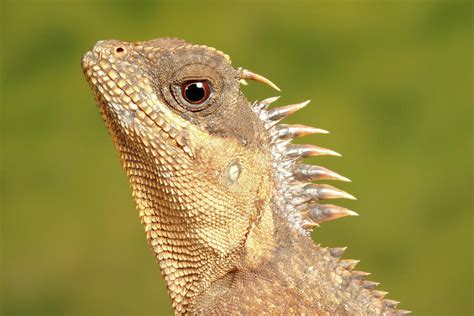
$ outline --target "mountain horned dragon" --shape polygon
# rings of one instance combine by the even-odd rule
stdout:
[[[82,67],[130,182],[133,197],[149,243],[157,260],[176,314],[234,314],[373,315],[405,315],[410,312],[396,309],[398,302],[384,299],[385,292],[374,290],[378,283],[364,280],[369,273],[352,270],[358,261],[340,259],[345,248],[326,248],[314,243],[310,236],[312,229],[322,223],[358,213],[335,205],[319,203],[323,200],[342,198],[354,199],[351,195],[330,185],[312,183],[321,180],[350,180],[323,167],[302,163],[304,157],[324,155],[340,155],[334,151],[308,144],[293,144],[291,139],[312,134],[328,132],[318,128],[301,125],[280,124],[281,120],[307,105],[309,101],[269,109],[276,97],[250,103],[239,88],[249,80],[259,81],[279,90],[277,86],[263,76],[242,68],[233,69],[229,56],[211,47],[196,45],[174,38],[162,38],[153,40],[131,43],[114,40],[100,41],[83,57]]]

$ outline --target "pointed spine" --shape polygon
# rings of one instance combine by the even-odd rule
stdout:
[[[280,107],[274,108],[268,111],[268,119],[274,121],[278,121],[284,118],[289,116],[299,110],[305,107],[310,101],[311,100],[308,100],[303,102],[295,104],[288,105]]]
[[[346,192],[336,188],[330,185],[324,184],[314,184],[310,183],[303,187],[302,191],[303,195],[304,195],[313,199],[319,200],[338,199],[347,199],[356,200],[356,198],[350,194]]]
[[[332,248],[329,248],[329,253],[330,251],[331,256],[338,258],[340,258],[343,254],[346,251],[347,247],[336,247]]]
[[[376,290],[373,290],[371,293],[373,297],[374,297],[378,299],[383,299],[384,297],[384,296],[388,294],[388,292]]]
[[[311,231],[315,228],[321,226],[317,223],[313,222],[305,222],[307,223],[303,223],[302,226],[305,229]]]
[[[295,125],[284,124],[280,124],[275,127],[276,133],[278,138],[285,140],[290,140],[296,138],[314,134],[328,134],[329,132],[325,130],[319,128],[308,126],[295,124]]]
[[[322,180],[338,180],[348,182],[352,181],[351,180],[328,169],[320,166],[311,165],[303,164],[299,164],[295,166],[293,171],[294,175],[297,179],[305,181]]]
[[[340,263],[342,267],[343,267],[347,270],[352,271],[356,265],[361,261],[352,259],[347,259],[345,260],[341,260]]]
[[[270,104],[276,101],[281,97],[279,96],[273,96],[275,97],[270,97],[263,100],[254,102],[254,103],[252,106],[254,110],[254,111],[259,112],[263,111],[261,110],[266,110]]]
[[[314,222],[318,224],[329,221],[348,216],[359,216],[356,212],[339,206],[328,204],[309,204],[308,207],[309,214],[308,215]]]
[[[252,80],[263,83],[278,91],[281,91],[279,87],[271,81],[265,77],[249,70],[248,69],[238,68],[239,74],[239,78],[240,80],[244,79]]]
[[[340,158],[341,154],[329,149],[324,148],[309,144],[290,144],[286,146],[285,154],[289,157],[306,157],[326,155],[338,156]]]
[[[397,306],[400,302],[394,300],[388,299],[384,299],[383,301],[383,305],[386,307],[390,308],[394,308],[393,309],[397,307]]]
[[[257,102],[265,107],[263,108],[266,108],[271,104],[278,100],[281,97],[279,96],[273,96],[275,97],[270,97],[263,100],[259,102]]]
[[[370,275],[370,273],[362,271],[352,271],[351,274],[351,279],[358,280],[363,280]]]
[[[361,283],[362,287],[368,290],[374,290],[380,283],[372,281],[365,281]]]

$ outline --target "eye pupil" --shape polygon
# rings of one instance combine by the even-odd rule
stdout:
[[[186,88],[185,93],[188,100],[189,101],[194,102],[198,102],[203,99],[205,95],[205,91],[201,82],[197,82],[199,83],[195,83],[189,84]]]
[[[201,104],[205,102],[209,98],[210,94],[210,87],[208,81],[195,81],[191,82],[188,82],[182,85],[182,94],[185,100],[192,104]]]

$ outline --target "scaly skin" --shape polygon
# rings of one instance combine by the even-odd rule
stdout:
[[[383,299],[383,292],[373,290],[376,283],[363,280],[367,273],[352,271],[357,261],[339,259],[343,248],[323,248],[313,243],[309,236],[309,231],[319,223],[356,213],[333,205],[321,204],[318,200],[334,198],[352,198],[349,194],[326,185],[308,184],[310,180],[333,179],[347,179],[323,168],[301,164],[301,157],[337,153],[310,145],[292,145],[287,139],[323,131],[312,127],[276,125],[279,120],[302,107],[307,103],[269,110],[265,108],[275,99],[269,99],[250,105],[240,90],[241,79],[257,80],[275,86],[265,78],[245,70],[233,68],[228,56],[210,47],[193,45],[181,40],[164,38],[145,42],[130,43],[112,40],[99,42],[82,58],[83,69],[130,181],[133,197],[148,240],[158,261],[176,314],[317,314],[323,315],[406,314],[395,308],[397,302]],[[209,98],[202,104],[189,103],[183,89],[191,81],[206,82],[210,87]]]

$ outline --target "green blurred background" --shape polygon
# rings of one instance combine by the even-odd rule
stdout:
[[[98,40],[111,38],[133,41],[172,36],[215,47],[229,54],[235,66],[243,66],[269,77],[283,89],[279,105],[311,98],[312,104],[288,120],[329,129],[333,134],[310,137],[305,140],[343,152],[344,159],[320,158],[314,161],[339,171],[352,179],[354,183],[339,186],[358,196],[358,201],[341,203],[358,211],[362,216],[323,225],[313,233],[315,241],[328,246],[349,246],[346,257],[362,259],[358,269],[372,272],[371,279],[382,283],[379,288],[390,292],[389,298],[402,301],[400,308],[414,311],[418,315],[473,315],[472,127],[473,35],[471,1],[248,1],[244,2],[166,1],[3,1],[1,5],[2,106],[1,121],[2,150],[1,169],[1,315],[168,315],[172,313],[164,286],[134,209],[128,183],[80,68],[80,57]],[[257,84],[244,88],[249,99],[269,97],[275,93],[268,88]]]

